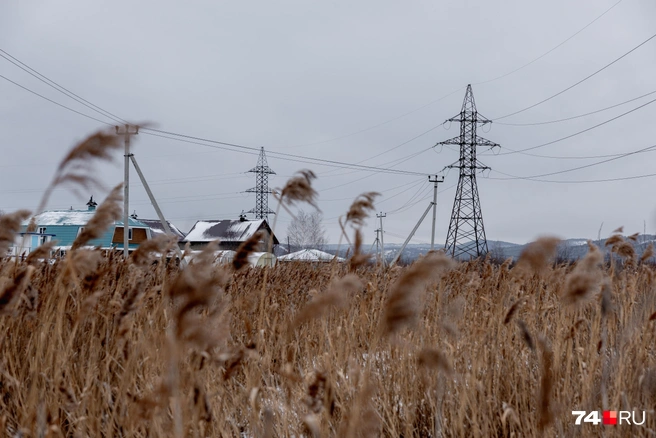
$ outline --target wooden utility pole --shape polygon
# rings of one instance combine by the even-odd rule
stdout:
[[[117,135],[124,135],[124,141],[125,150],[124,157],[124,202],[123,223],[124,239],[123,237],[124,251],[124,257],[126,260],[129,256],[129,197],[129,176],[130,158],[132,155],[130,151],[130,139],[131,135],[137,135],[139,127],[137,126],[125,124],[122,132],[119,126],[115,127]]]

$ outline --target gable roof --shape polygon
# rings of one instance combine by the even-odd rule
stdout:
[[[153,236],[160,234],[166,234],[163,226],[159,219],[143,219],[139,218],[138,221],[143,223],[148,226],[151,230]],[[178,238],[178,240],[182,240],[184,238],[184,234],[174,225],[170,222],[166,221],[170,229],[172,234]]]
[[[184,237],[183,242],[210,242],[218,239],[223,242],[242,242],[247,240],[261,229],[265,229],[271,234],[271,230],[266,220],[261,219],[259,220],[219,220],[197,221],[188,234]],[[274,244],[279,244],[278,240],[274,234],[273,238]]]
[[[82,226],[86,225],[96,212],[92,210],[54,210],[43,212],[35,216],[35,221],[38,226]],[[128,227],[140,227],[147,228],[147,225],[139,221],[129,217],[128,222]],[[118,226],[123,226],[123,220],[113,222]],[[25,220],[22,225],[26,226],[29,225],[30,220]]]

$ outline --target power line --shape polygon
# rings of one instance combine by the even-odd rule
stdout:
[[[357,170],[398,174],[423,176],[427,175],[426,173],[371,166],[349,163],[333,160],[309,157],[293,154],[270,151],[269,155],[274,158],[283,159],[310,164],[318,164],[326,166]],[[142,128],[143,131],[152,131],[150,132],[143,132],[148,134],[179,141],[187,142],[208,147],[217,147],[216,145],[226,146],[247,151],[250,153],[259,155],[259,149],[254,147],[202,138],[184,134],[181,134],[149,128]],[[152,132],[169,135],[169,137],[162,135],[153,134]],[[188,141],[189,139],[199,141],[199,143]],[[220,149],[226,149],[223,147],[218,147]],[[236,149],[227,149],[231,151]]]
[[[541,55],[529,62],[507,73],[489,80],[471,84],[474,85],[480,85],[489,83],[506,77],[531,65],[546,56],[560,47],[572,39],[585,30],[609,12],[624,0],[619,0],[609,8],[586,25],[582,28],[560,43]]]
[[[366,128],[340,136],[321,141],[293,146],[289,146],[288,148],[293,148],[304,147],[327,143],[339,140],[363,133],[400,119],[417,112],[449,97],[461,91],[464,87],[461,87],[455,90],[413,110]]]
[[[323,191],[327,191],[342,187],[370,178],[376,174],[371,173],[371,174],[363,176],[353,180],[323,189]],[[391,166],[393,167],[411,159],[431,149],[432,147],[423,150],[406,157],[402,157],[402,161],[395,160],[388,163],[390,163],[397,161],[399,161]],[[358,172],[356,171],[348,172],[349,173]],[[337,175],[330,175],[333,176],[339,176]],[[421,175],[424,176],[426,175]]]
[[[259,151],[257,148],[231,143],[213,140],[149,128],[142,127],[142,132],[146,134],[199,145],[232,151],[236,151],[242,148],[242,152],[259,155]],[[308,157],[298,155],[279,152],[271,152],[269,153],[284,157],[289,160],[309,164],[319,164],[325,166],[365,171],[422,176],[428,175],[418,172],[401,170],[341,162],[339,161]],[[112,124],[88,115],[59,103],[27,88],[9,79],[4,76],[0,75],[0,78],[4,79],[15,85],[56,105],[80,115],[109,126],[113,126]],[[214,144],[212,145],[188,140],[190,139],[197,140]],[[223,147],[219,147],[214,145],[221,145],[234,148],[230,149]],[[154,132],[169,135],[168,137],[164,135],[155,134]],[[143,132],[147,130],[152,132]]]
[[[619,61],[647,43],[656,37],[656,34],[654,34],[630,50],[598,70],[582,79],[570,86],[534,104],[519,110],[493,119],[495,121],[503,119],[523,112],[542,104],[568,91],[586,81]]]
[[[106,125],[113,126],[112,124],[107,122],[88,115],[81,112],[59,103],[40,94],[25,87],[2,75],[0,75],[0,79],[1,78],[33,94],[54,104],[65,109],[87,118],[91,119],[98,122]]]
[[[592,130],[609,123],[634,112],[656,102],[656,98],[650,101],[612,118],[590,127],[567,136],[559,138],[555,140],[520,150],[511,150],[508,152],[503,152],[496,154],[487,154],[487,156],[492,156],[511,155],[517,153],[530,156],[534,154],[527,154],[526,151],[537,149],[571,138]],[[545,156],[538,156],[543,158]]]
[[[128,122],[94,104],[65,88],[16,58],[4,50],[0,48],[0,56],[37,79],[61,93],[105,117],[112,119],[120,124],[127,124]]]
[[[463,90],[466,87],[461,87],[439,98],[408,112],[363,129],[340,136],[317,142],[309,143],[290,147],[301,147],[327,143],[339,140],[362,133],[369,131],[384,125],[400,119],[417,112],[451,96]],[[565,44],[585,30],[617,6],[624,0],[619,0],[609,8],[590,22],[573,34],[546,52],[529,62],[507,73],[497,77],[475,83],[472,85],[479,85],[493,82],[511,75],[525,68],[548,55]]]
[[[650,174],[646,174],[634,176],[622,177],[599,179],[587,180],[570,180],[566,181],[558,180],[532,179],[527,179],[527,181],[547,183],[568,184],[598,183],[605,182],[612,182],[630,180],[641,179],[651,177],[656,177],[656,173],[652,173]],[[513,178],[500,178],[488,177],[485,179],[496,180],[508,180]],[[509,175],[498,171],[494,170],[492,172],[500,173],[504,175]],[[518,177],[515,179],[524,179]]]
[[[551,124],[563,122],[572,120],[584,117],[606,111],[640,99],[653,94],[656,93],[656,90],[650,92],[629,100],[607,107],[587,113],[560,119],[548,121],[528,123],[514,123],[494,122],[498,125],[509,126],[534,126]]]
[[[534,178],[539,178],[547,176],[551,176],[564,173],[580,170],[613,161],[626,157],[640,153],[650,151],[656,150],[656,144],[648,147],[622,154],[616,157],[610,158],[593,163],[559,171],[553,172],[530,176],[517,176],[506,174],[509,177],[505,178],[489,178],[487,179],[508,180],[518,179],[527,180],[531,180]]]
[[[417,135],[412,138],[401,143],[378,154],[369,157],[355,163],[356,164],[360,164],[375,158],[379,157],[399,148],[431,132],[439,127],[445,125],[442,122],[441,124],[434,126],[418,135]],[[385,163],[380,164],[380,166],[390,165],[388,164],[394,163],[401,159],[406,157],[401,157],[400,159],[396,159]],[[410,155],[408,159],[420,154],[432,148],[428,148],[419,152],[411,156]],[[399,164],[407,160],[403,160],[396,164]]]

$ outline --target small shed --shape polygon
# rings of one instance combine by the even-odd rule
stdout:
[[[342,262],[345,260],[332,254],[327,253],[316,249],[305,249],[285,255],[278,258],[281,261],[292,261],[315,262],[331,262],[335,257],[338,262]]]
[[[248,257],[248,261],[250,265],[257,267],[272,267],[276,265],[277,258],[274,254],[266,252],[253,252]]]

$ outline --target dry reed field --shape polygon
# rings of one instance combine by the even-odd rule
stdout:
[[[408,267],[373,267],[361,251],[361,229],[377,194],[360,195],[342,219],[345,241],[354,248],[349,262],[320,264],[289,263],[270,268],[251,268],[243,262],[258,241],[245,242],[232,265],[216,265],[212,245],[182,269],[164,256],[173,243],[160,237],[144,244],[127,260],[84,245],[120,215],[120,186],[112,191],[66,257],[47,263],[48,246],[21,260],[4,258],[0,267],[0,433],[6,436],[43,437],[147,437],[154,436],[197,437],[388,437],[655,436],[656,368],[654,350],[656,315],[655,271],[646,254],[640,260],[633,251],[632,238],[614,234],[603,249],[590,245],[588,255],[576,264],[555,266],[552,261],[558,240],[544,237],[530,246],[515,265],[480,261],[457,263],[440,253],[430,253]],[[85,174],[93,160],[107,158],[117,142],[111,135],[100,133],[77,146],[61,164],[51,188],[65,181],[88,185]],[[605,409],[647,412],[643,425],[575,425],[571,410],[588,411]],[[277,195],[281,206],[316,201],[311,171],[293,177]],[[16,212],[0,217],[0,249],[5,253],[27,212]]]

